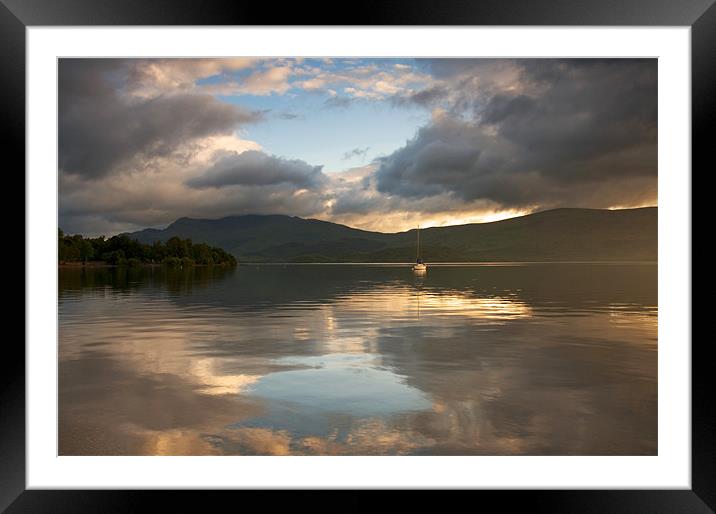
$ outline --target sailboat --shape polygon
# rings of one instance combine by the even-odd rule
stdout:
[[[427,271],[427,266],[420,257],[420,240],[419,233],[420,229],[418,225],[417,234],[417,249],[416,264],[412,266],[412,270],[419,273]]]

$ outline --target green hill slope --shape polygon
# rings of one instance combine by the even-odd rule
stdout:
[[[612,261],[657,260],[657,207],[615,210],[579,209],[556,209],[496,222],[421,229],[421,255],[427,262],[494,261]],[[147,229],[129,235],[146,244],[158,240],[164,241],[174,236],[221,247],[235,255],[242,262],[409,262],[415,260],[416,230],[389,234],[359,230],[330,222],[279,215],[245,215],[212,220],[181,218],[163,230]]]

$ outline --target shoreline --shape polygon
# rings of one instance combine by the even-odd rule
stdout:
[[[573,264],[636,265],[658,265],[658,260],[626,260],[624,261],[451,261],[427,263],[428,267],[473,266],[509,266],[533,264]],[[395,267],[410,266],[415,262],[241,262],[235,266],[199,264],[195,264],[187,267],[195,268],[220,267],[222,268],[254,266],[377,266]],[[58,269],[82,269],[91,268],[95,269],[114,268],[144,268],[167,267],[171,269],[183,269],[179,267],[169,267],[161,263],[144,263],[132,266],[93,262],[87,263],[62,263],[58,265]]]
[[[537,264],[647,264],[658,264],[657,260],[626,260],[620,261],[614,260],[607,261],[602,261],[450,261],[426,262],[427,267],[454,266],[508,265]],[[412,261],[398,262],[352,262],[348,261],[342,262],[248,262],[244,261],[236,266],[298,266],[327,265],[331,266],[344,265],[359,266],[363,265],[368,266],[411,266],[416,263]]]
[[[162,263],[142,263],[134,265],[120,264],[111,264],[99,261],[90,261],[85,263],[77,262],[70,262],[58,263],[58,269],[82,269],[91,268],[95,269],[112,268],[145,268],[166,267],[172,269],[182,269],[182,266],[174,267],[168,266]],[[193,268],[197,267],[201,268],[208,267],[235,267],[222,264],[193,264],[187,267]]]

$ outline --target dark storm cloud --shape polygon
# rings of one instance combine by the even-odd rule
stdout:
[[[474,58],[430,58],[421,60],[421,65],[434,77],[440,79],[453,78],[457,76],[474,75],[475,73],[484,71],[493,65],[501,66],[506,65],[508,66],[517,61],[509,59],[489,58],[472,59]]]
[[[656,182],[657,164],[657,60],[580,60],[469,61],[439,60],[431,64],[436,76],[449,79],[460,86],[443,96],[444,114],[438,116],[403,147],[381,160],[375,176],[378,191],[408,198],[420,198],[447,192],[466,201],[482,199],[494,201],[505,207],[564,204],[577,205],[594,200],[588,189],[599,182],[601,191],[608,193],[607,183],[618,194],[619,185],[640,178]],[[606,193],[600,201],[604,207],[612,205],[615,198]],[[516,83],[499,83],[498,74],[516,78]],[[493,74],[480,81],[480,74],[489,71]]]
[[[449,88],[441,85],[437,85],[416,91],[411,91],[391,97],[390,100],[393,105],[401,107],[414,105],[427,108],[434,106],[445,100],[449,95]]]
[[[528,96],[524,95],[504,95],[500,94],[493,97],[485,108],[482,114],[482,120],[486,123],[498,123],[514,115],[520,116],[536,108],[536,101]]]
[[[482,197],[499,196],[504,200],[515,193],[511,188],[501,191],[501,183],[514,181],[506,168],[510,165],[506,156],[513,150],[510,146],[487,135],[480,126],[445,117],[420,129],[416,137],[404,147],[389,155],[378,160],[380,166],[375,174],[377,191],[410,198],[421,198],[451,192],[465,200],[470,200]]]
[[[282,184],[289,184],[302,188],[308,188],[317,186],[326,181],[326,177],[322,172],[322,166],[312,166],[301,160],[291,160],[269,155],[259,151],[252,150],[241,153],[231,153],[223,156],[203,174],[186,182],[188,186],[195,188],[217,188],[233,185],[260,186]]]
[[[492,124],[499,135],[517,145],[531,165],[554,178],[565,181],[612,177],[624,174],[656,176],[657,98],[656,61],[632,60],[561,61],[536,63],[530,60],[524,64],[525,76],[546,89],[534,98],[523,95],[495,95],[479,114],[482,124]],[[596,161],[610,160],[610,166],[596,166]],[[639,161],[625,157],[621,159],[614,157],[640,155]]]
[[[59,66],[59,167],[61,171],[91,179],[103,177],[135,159],[146,161],[153,158],[169,156],[185,144],[202,137],[230,133],[242,124],[256,121],[262,116],[222,102],[211,96],[195,94],[162,95],[151,98],[131,97],[121,93],[127,79],[126,60],[61,59]],[[135,162],[135,166],[141,166],[143,162]]]

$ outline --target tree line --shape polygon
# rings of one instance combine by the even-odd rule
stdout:
[[[95,238],[85,238],[81,235],[65,235],[61,229],[58,232],[58,257],[60,263],[100,261],[113,265],[120,265],[163,264],[173,267],[201,265],[220,265],[235,266],[237,262],[234,256],[222,249],[202,243],[194,244],[191,240],[173,237],[165,242],[157,241],[150,245],[141,243],[122,234],[108,238],[102,236]]]

